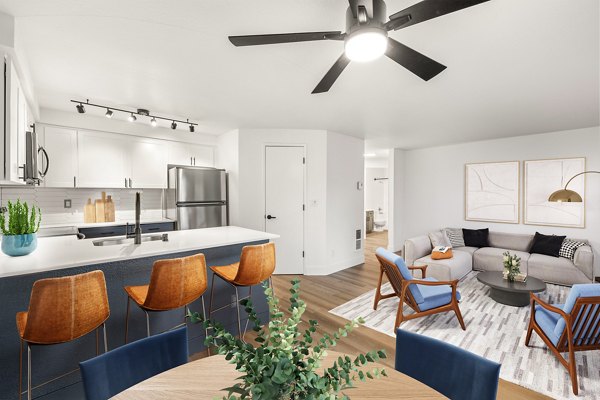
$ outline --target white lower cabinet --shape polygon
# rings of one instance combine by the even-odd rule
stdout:
[[[49,163],[48,168],[48,172],[44,178],[43,185],[46,187],[62,188],[75,187],[78,174],[77,145],[77,130],[58,127],[45,126],[43,129],[43,140],[44,147],[48,154]]]

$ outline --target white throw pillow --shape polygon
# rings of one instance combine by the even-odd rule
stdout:
[[[441,230],[437,231],[435,231],[428,234],[429,237],[433,247],[442,246],[447,247],[451,247],[451,244],[449,239],[445,231]]]

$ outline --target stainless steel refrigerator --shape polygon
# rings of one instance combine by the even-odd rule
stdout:
[[[177,230],[182,230],[213,227],[224,226],[228,225],[227,175],[225,170],[212,168],[179,166],[168,166],[168,188],[166,192],[166,217],[176,221]]]

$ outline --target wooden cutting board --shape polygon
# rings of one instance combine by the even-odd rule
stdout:
[[[102,192],[102,199],[97,199],[95,202],[95,206],[96,222],[106,222],[105,217],[106,192]]]
[[[96,221],[96,213],[95,206],[92,202],[90,197],[87,202],[84,206],[84,223],[95,223]]]
[[[111,195],[108,195],[106,201],[104,205],[105,218],[105,222],[115,222],[115,205]]]

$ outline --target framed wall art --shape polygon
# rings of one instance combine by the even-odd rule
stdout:
[[[505,162],[475,163],[465,165],[465,219],[471,221],[480,221],[518,224],[520,217],[520,161],[515,161]]]
[[[575,191],[581,195],[583,202],[578,203],[556,202],[549,202],[548,198],[554,191],[565,188],[566,183],[576,174],[585,171],[586,158],[575,158],[524,161],[524,168],[525,172],[524,219],[525,224],[585,228],[585,174],[576,178],[569,184],[569,189]]]

